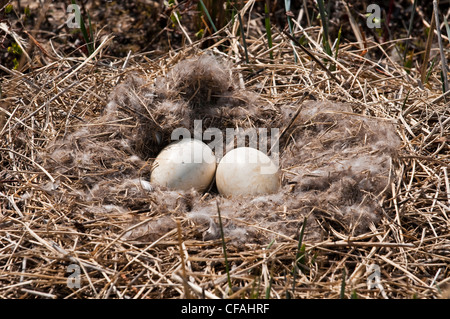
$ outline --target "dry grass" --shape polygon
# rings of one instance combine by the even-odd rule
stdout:
[[[398,124],[396,131],[401,140],[401,147],[395,159],[395,171],[388,185],[389,196],[382,198],[382,217],[361,234],[353,235],[335,227],[332,220],[323,218],[321,226],[328,231],[320,239],[304,240],[303,269],[293,268],[298,249],[298,238],[277,233],[273,242],[232,244],[226,246],[233,290],[229,292],[223,251],[220,239],[205,241],[197,225],[190,220],[182,209],[154,209],[144,193],[128,194],[129,185],[116,194],[107,195],[128,203],[126,212],[114,207],[104,210],[90,210],[101,195],[93,195],[93,203],[73,195],[84,187],[84,180],[96,180],[96,171],[81,165],[61,172],[52,170],[41,160],[59,139],[85,128],[98,125],[113,92],[128,75],[138,73],[150,85],[156,79],[167,74],[173,66],[189,57],[201,55],[200,42],[151,60],[143,55],[131,55],[120,60],[102,55],[102,49],[108,45],[107,38],[90,59],[59,58],[27,74],[12,71],[2,82],[3,96],[0,107],[0,266],[0,298],[264,298],[268,289],[269,298],[339,298],[344,277],[346,298],[440,298],[448,295],[450,250],[449,109],[448,97],[443,97],[438,73],[433,73],[424,90],[417,87],[420,70],[413,68],[409,75],[385,54],[384,72],[379,72],[377,63],[362,55],[356,44],[341,45],[334,80],[303,52],[296,50],[299,61],[295,64],[290,40],[278,32],[274,33],[273,62],[269,60],[264,37],[251,36],[247,39],[250,64],[244,64],[244,53],[236,37],[237,25],[229,25],[221,32],[228,35],[206,50],[223,57],[217,46],[225,46],[235,71],[242,75],[239,80],[246,90],[258,93],[267,106],[296,105],[306,92],[317,100],[351,103],[354,112],[364,117],[391,120]],[[143,175],[148,172],[150,160],[129,161],[130,148],[124,147],[115,156],[123,161],[102,163],[113,183],[128,169],[141,169]],[[160,236],[130,241],[125,235],[132,229],[163,216],[175,219]],[[116,135],[136,129],[134,118],[123,118],[107,126],[111,131],[97,130],[91,139],[113,140]],[[383,291],[367,288],[372,264],[379,266]],[[69,264],[79,265],[81,273],[80,288],[68,288]],[[318,50],[319,27],[306,30],[314,55],[321,60],[326,56]],[[274,230],[257,226],[263,237]],[[381,49],[379,44],[368,42],[368,50]],[[74,137],[71,146],[75,148],[81,146]],[[187,205],[182,196],[177,206]],[[166,196],[161,190],[156,196]]]

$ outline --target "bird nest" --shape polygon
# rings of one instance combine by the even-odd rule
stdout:
[[[153,60],[135,56],[109,63],[92,60],[83,62],[74,73],[69,67],[80,62],[63,60],[25,75],[15,73],[4,80],[1,113],[0,193],[1,199],[0,231],[2,270],[0,277],[2,297],[9,298],[40,296],[57,298],[124,297],[147,298],[198,297],[249,297],[267,293],[272,297],[335,297],[343,293],[365,297],[435,297],[440,295],[448,280],[449,183],[447,174],[449,121],[444,99],[436,89],[417,90],[394,65],[391,76],[377,73],[367,61],[351,52],[351,46],[341,49],[340,71],[336,75],[337,83],[321,70],[310,71],[315,62],[297,52],[301,64],[294,63],[289,41],[280,35],[273,40],[279,43],[279,58],[273,63],[248,64],[231,60],[213,48],[203,51],[196,46]],[[247,197],[223,198],[213,184],[205,193],[167,189],[150,183],[151,167],[156,155],[172,141],[171,134],[177,128],[185,128],[193,134],[213,127],[223,131],[233,127],[236,139],[244,138],[256,129],[277,130],[267,141],[266,149],[271,149],[275,140],[278,147],[271,155],[277,159],[281,173],[281,187],[277,193]],[[366,288],[371,264],[383,268],[383,290]],[[71,265],[80,268],[79,286],[68,285]],[[260,49],[257,45],[250,54],[257,56]],[[224,145],[224,153],[233,145]]]

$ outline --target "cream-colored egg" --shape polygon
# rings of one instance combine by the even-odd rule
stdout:
[[[239,147],[228,152],[219,163],[216,172],[216,183],[219,193],[225,196],[237,196],[260,195],[273,193],[277,192],[280,186],[280,175],[278,167],[267,155],[257,149],[246,147]]]
[[[193,188],[200,192],[205,191],[213,180],[216,167],[216,158],[211,148],[200,140],[183,138],[182,140],[172,143],[161,151],[153,163],[150,181],[155,184],[175,190],[189,190]]]

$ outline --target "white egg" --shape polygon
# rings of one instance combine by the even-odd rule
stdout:
[[[210,147],[200,140],[183,138],[182,140],[172,143],[161,151],[153,163],[150,181],[155,184],[175,190],[189,190],[193,188],[200,192],[205,191],[213,180],[216,167],[216,158]]]
[[[257,149],[246,147],[239,147],[228,152],[219,163],[216,172],[216,183],[219,193],[225,196],[236,196],[259,195],[274,193],[278,191],[280,184],[280,175],[278,167],[267,155]]]

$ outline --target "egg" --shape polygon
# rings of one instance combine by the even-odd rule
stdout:
[[[216,185],[219,193],[227,197],[232,196],[237,196],[260,195],[273,193],[277,192],[280,186],[280,175],[278,167],[267,155],[257,149],[246,147],[240,147],[230,151],[222,158],[217,167],[216,174]]]
[[[153,164],[150,178],[150,182],[174,190],[189,190],[193,188],[199,192],[205,191],[213,181],[216,168],[216,158],[211,148],[200,140],[185,138],[169,145],[160,152],[156,158]]]

